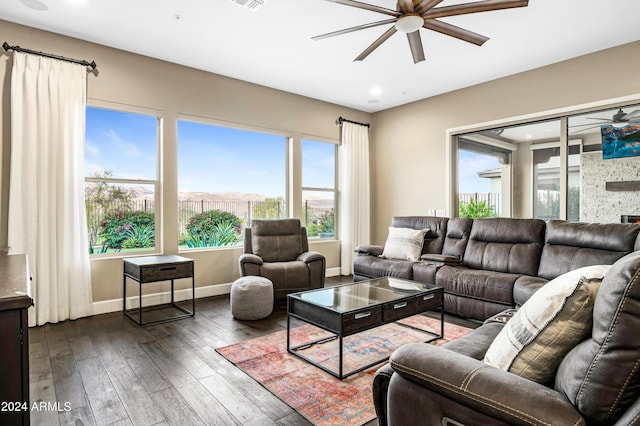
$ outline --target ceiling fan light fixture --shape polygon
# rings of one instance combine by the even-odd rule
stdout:
[[[406,14],[397,20],[394,25],[397,30],[404,33],[412,33],[418,30],[422,27],[424,23],[424,19],[420,15],[416,14]]]

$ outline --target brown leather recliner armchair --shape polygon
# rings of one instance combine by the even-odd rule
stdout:
[[[562,360],[554,378],[550,383],[540,384],[511,373],[487,365],[481,361],[493,340],[502,328],[506,319],[492,318],[466,336],[440,347],[427,344],[407,344],[395,351],[387,365],[377,371],[373,388],[374,402],[381,425],[426,425],[463,426],[545,425],[549,426],[612,425],[619,426],[640,425],[640,310],[640,251],[636,251],[615,262],[603,280],[595,300],[591,335],[572,349]]]
[[[277,220],[253,220],[251,228],[245,228],[244,245],[244,251],[239,260],[240,272],[242,276],[261,276],[267,278],[273,282],[275,300],[282,299],[289,293],[320,288],[324,286],[326,265],[325,258],[321,253],[309,251],[306,230],[300,223],[299,219],[281,219]]]

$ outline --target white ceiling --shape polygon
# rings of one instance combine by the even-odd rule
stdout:
[[[362,62],[353,62],[354,58],[385,31],[388,26],[377,27],[314,42],[309,37],[390,17],[322,0],[270,0],[255,13],[225,0],[1,0],[0,18],[22,24],[251,82],[370,112],[374,112],[640,39],[640,0],[530,0],[529,7],[443,18],[447,22],[490,37],[481,48],[422,28],[421,33],[427,59],[419,64],[413,63],[406,36],[398,32]],[[395,9],[396,0],[364,0],[369,3]],[[440,6],[471,2],[467,0],[444,0]],[[371,87],[380,87],[380,95],[370,95]],[[10,45],[21,44],[21,40],[6,39]],[[47,11],[35,10],[41,5],[49,7]],[[615,64],[611,64],[611,75],[615,76]],[[39,46],[21,46],[39,51]]]

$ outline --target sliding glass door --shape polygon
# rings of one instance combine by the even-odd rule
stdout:
[[[453,155],[452,216],[475,217],[495,216],[520,218],[559,219],[587,222],[619,222],[629,217],[640,216],[640,110],[640,106],[629,105],[565,116],[552,119],[460,134],[455,137]]]

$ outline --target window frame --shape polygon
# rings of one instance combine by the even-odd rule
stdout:
[[[339,163],[338,159],[340,142],[338,140],[303,134],[300,143],[301,157],[304,157],[304,142],[307,141],[330,144],[334,145],[334,176],[333,180],[334,184],[334,188],[310,187],[304,186],[304,163],[302,160],[300,164],[301,172],[301,200],[302,196],[305,192],[329,192],[333,193],[334,209],[334,236],[326,239],[328,241],[337,240],[339,235],[339,183],[338,179],[339,175]],[[313,238],[312,241],[320,241],[320,238]],[[303,217],[303,212],[301,211],[300,216]]]
[[[162,215],[160,214],[162,202],[162,187],[161,183],[162,161],[162,133],[164,117],[161,110],[88,98],[85,107],[85,111],[89,108],[107,109],[112,111],[136,114],[156,117],[155,179],[98,178],[88,177],[85,169],[84,178],[85,185],[92,182],[96,183],[103,182],[109,185],[114,184],[137,185],[151,185],[154,189],[154,247],[147,250],[124,251],[107,253],[94,253],[90,254],[91,259],[102,258],[120,258],[135,255],[148,255],[162,253],[163,244],[162,231]],[[86,128],[85,130],[85,150],[86,148]]]
[[[292,132],[284,130],[264,127],[242,123],[227,121],[184,113],[178,113],[175,120],[176,130],[176,188],[178,193],[180,178],[179,162],[180,144],[178,128],[180,121],[185,121],[197,124],[219,127],[235,130],[252,132],[266,134],[283,138],[284,146],[284,178],[283,185],[285,203],[287,207],[285,210],[286,217],[292,217],[290,181],[292,173],[290,169],[291,147],[291,142],[294,137]],[[242,246],[242,240],[245,232],[241,232],[241,241],[238,245],[222,246],[200,247],[188,247],[180,246],[177,241],[178,253],[201,252],[209,250],[223,250],[236,249]],[[243,224],[244,228],[248,224]]]

